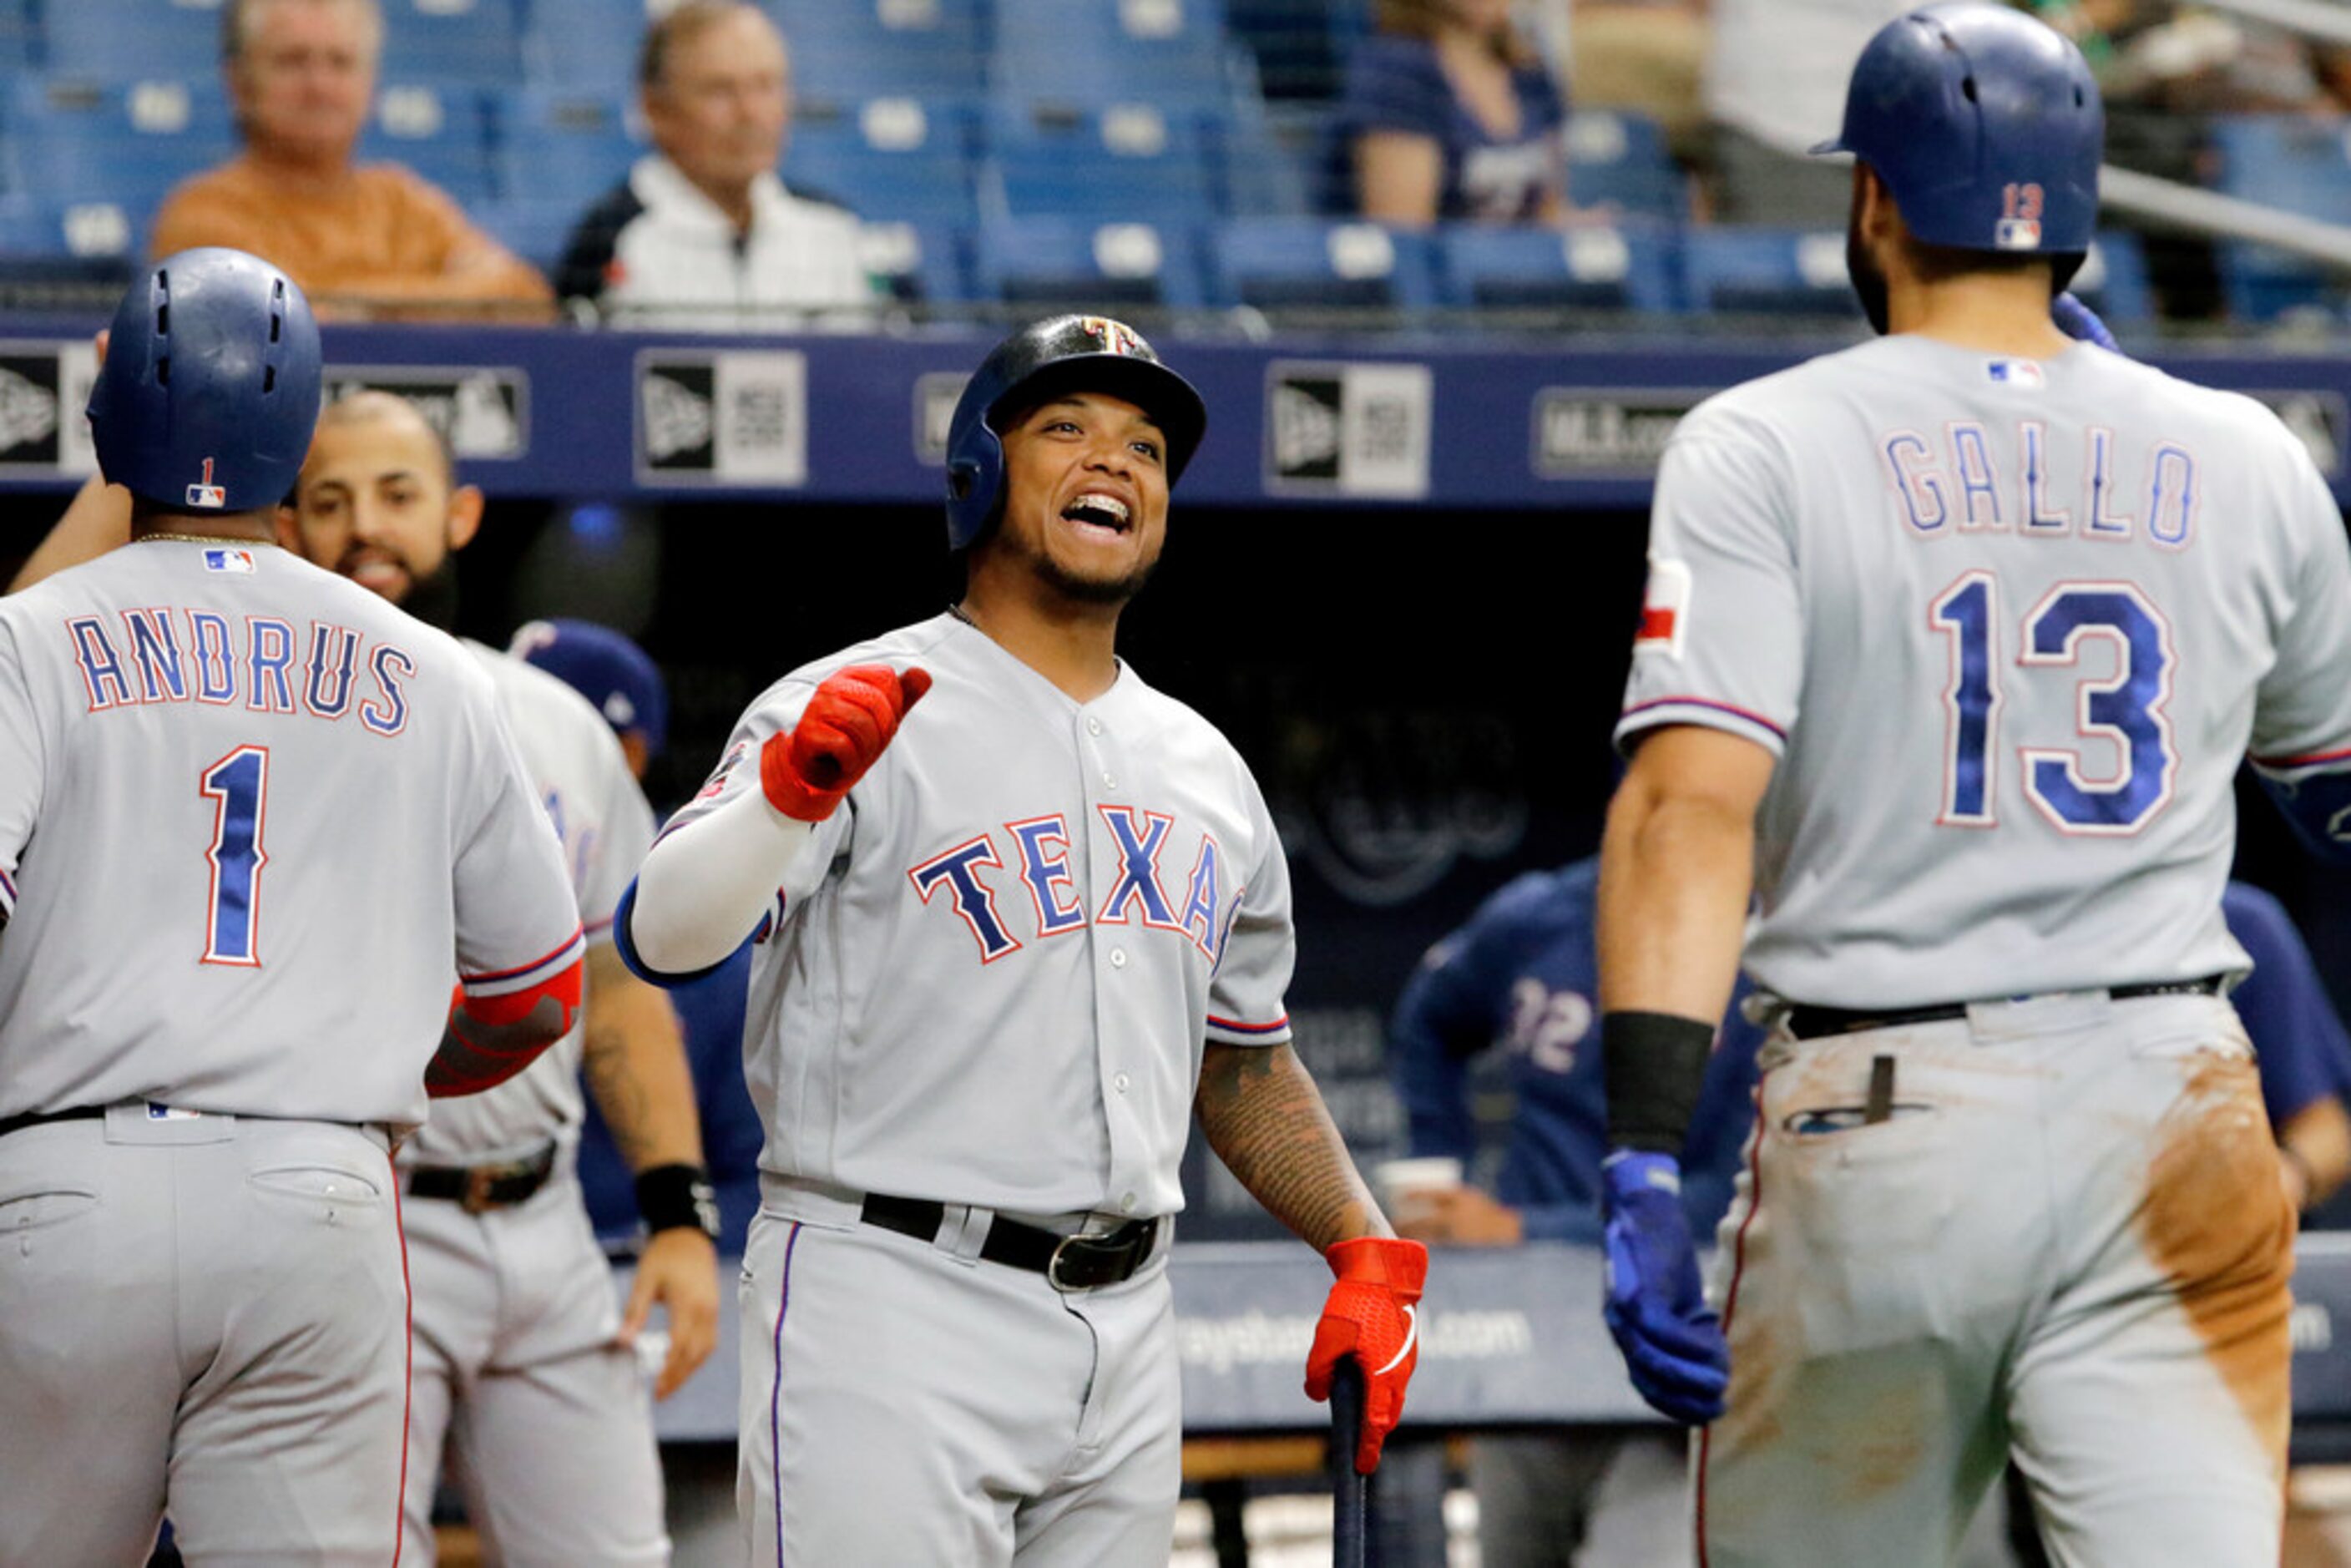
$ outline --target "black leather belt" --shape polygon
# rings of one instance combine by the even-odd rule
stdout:
[[[409,1196],[457,1201],[469,1215],[522,1203],[538,1192],[554,1172],[557,1147],[551,1143],[537,1154],[521,1160],[463,1166],[414,1166],[408,1172],[405,1189]]]
[[[1066,1292],[1118,1283],[1133,1277],[1150,1258],[1159,1232],[1156,1220],[1132,1220],[1099,1236],[1067,1236],[998,1215],[993,1216],[978,1253],[982,1260],[1043,1274],[1056,1289]],[[926,1242],[935,1242],[945,1216],[945,1204],[871,1193],[862,1199],[862,1221]]]
[[[1971,1003],[1954,1002],[1902,1009],[1848,1009],[1810,1005],[1795,1005],[1785,1017],[1790,1033],[1800,1039],[1843,1034],[1870,1030],[1956,1019],[1966,1017]],[[2224,990],[2226,977],[2215,974],[2195,979],[2125,985],[2105,988],[2109,998],[2116,1001],[2162,995],[2187,994],[2219,995]]]
[[[53,1112],[23,1113],[0,1119],[0,1138],[28,1127],[63,1121],[103,1118],[106,1113],[105,1106],[81,1106]]]

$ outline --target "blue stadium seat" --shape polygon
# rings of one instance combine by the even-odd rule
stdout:
[[[39,34],[31,7],[31,0],[0,0],[0,71],[14,73],[30,68],[35,62]]]
[[[1617,110],[1585,110],[1573,113],[1566,123],[1564,139],[1568,167],[1567,186],[1571,201],[1578,207],[1612,207],[1625,216],[1651,218],[1677,224],[1687,221],[1689,207],[1687,183],[1669,154],[1661,129],[1646,116]]]
[[[560,90],[634,94],[641,40],[651,15],[661,8],[661,0],[527,0],[520,46],[526,74],[532,82]]]
[[[499,195],[490,162],[482,95],[474,89],[387,81],[379,88],[375,110],[355,155],[362,162],[384,161],[400,162],[437,185],[462,204],[471,205]]]
[[[848,101],[909,95],[938,104],[976,102],[983,90],[984,8],[981,0],[764,0],[789,43],[796,97],[803,101]]]
[[[1685,235],[1683,246],[1687,304],[1692,311],[1812,316],[1855,316],[1860,310],[1849,283],[1844,262],[1845,236],[1840,232],[1808,232],[1772,228],[1693,228]]]
[[[1547,308],[1631,310],[1661,315],[1678,309],[1678,250],[1674,232],[1663,225],[1579,227],[1564,230],[1464,224],[1447,226],[1439,240],[1446,303],[1468,308]]]
[[[844,109],[820,105],[794,121],[782,172],[788,186],[847,204],[864,218],[969,225],[977,217],[971,158],[972,122],[969,110],[903,98],[876,99]]]
[[[147,78],[166,78],[208,75],[215,71],[220,56],[220,13],[218,4],[174,4],[170,0],[43,0],[39,9],[46,69],[52,75],[112,82]]]
[[[1144,104],[1123,104],[1086,111],[1039,106],[1032,110],[998,104],[988,120],[992,167],[1007,212],[1015,216],[1075,216],[1104,221],[1204,222],[1217,214],[1202,124],[1192,117]]]
[[[2095,235],[2091,251],[2071,286],[2109,325],[2126,326],[2151,323],[2158,316],[2147,261],[2139,236],[2126,231],[2105,231]]]
[[[860,235],[860,254],[869,274],[884,281],[896,298],[935,304],[965,302],[973,298],[967,235],[960,229],[946,224],[883,221],[864,223]]]
[[[2221,161],[2217,188],[2225,194],[2339,224],[2351,223],[2351,144],[2346,121],[2294,116],[2220,117],[2212,126],[2212,141]],[[2320,265],[2267,246],[2223,240],[2215,250],[2224,294],[2231,316],[2249,320],[2268,320],[2290,310],[2325,307],[2338,296]]]
[[[1275,106],[1244,101],[1228,117],[1205,119],[1214,172],[1219,176],[1221,211],[1228,215],[1301,216],[1334,209],[1328,197],[1330,119],[1325,106]]]
[[[118,203],[48,201],[19,197],[0,201],[0,283],[76,283],[120,287],[127,285],[144,249],[143,214],[134,214]]]
[[[468,214],[486,234],[551,277],[569,243],[570,235],[583,214],[580,204],[526,195],[475,204]]]
[[[512,197],[572,204],[575,214],[601,197],[627,176],[630,167],[650,147],[631,110],[632,100],[617,94],[534,86],[511,93],[496,102],[496,160],[501,188]]]
[[[1361,307],[1411,310],[1426,309],[1437,303],[1434,245],[1428,235],[1386,229],[1366,223],[1313,219],[1243,217],[1228,220],[1211,229],[1207,248],[1209,292],[1212,304],[1267,307]]]
[[[214,82],[159,79],[106,83],[20,75],[8,84],[5,120],[16,152],[22,188],[31,195],[84,202],[114,202],[141,217],[149,214],[174,183],[233,155],[237,145],[225,93]]]
[[[994,218],[983,224],[977,235],[976,272],[981,295],[1012,303],[1050,303],[1105,308],[1148,305],[1196,308],[1205,303],[1196,237],[1187,226],[1134,222],[1101,223],[1072,217]]]
[[[1253,91],[1255,83],[1228,42],[1218,0],[996,0],[996,40],[989,77],[998,101],[1094,107],[1126,102],[1151,102],[1171,111],[1220,110],[1231,100],[1238,78]]]
[[[379,0],[386,30],[381,71],[384,78],[434,83],[451,87],[503,88],[514,83],[519,73],[519,39],[515,0]]]

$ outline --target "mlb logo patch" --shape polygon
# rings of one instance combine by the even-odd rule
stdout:
[[[242,549],[209,548],[204,551],[204,567],[208,571],[221,573],[254,574],[256,569],[255,559],[251,551]]]
[[[186,486],[185,504],[190,507],[222,510],[226,506],[225,489],[214,484],[214,460],[209,456],[202,460],[203,474],[201,482]]]
[[[1987,375],[1991,382],[2021,387],[2037,389],[2045,386],[2045,372],[2039,363],[2029,360],[1996,359],[1987,362]]]
[[[2042,225],[2038,221],[2020,218],[2000,220],[1996,226],[1994,239],[1995,248],[2003,251],[2036,251],[2042,246]]]

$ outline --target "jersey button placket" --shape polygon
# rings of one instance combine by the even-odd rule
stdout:
[[[1112,976],[1123,976],[1130,965],[1127,930],[1090,925],[1088,936],[1101,944],[1096,950],[1109,972],[1096,971],[1104,983],[1097,985],[1095,1001],[1095,1047],[1098,1081],[1104,1086],[1103,1113],[1110,1144],[1109,1187],[1122,1214],[1133,1214],[1141,1201],[1135,1185],[1141,1165],[1151,1157],[1130,1100],[1132,1075],[1113,1066],[1109,1056],[1124,1045],[1124,1018],[1133,998],[1107,984]],[[1116,768],[1102,741],[1108,727],[1097,714],[1081,716],[1076,744],[1088,797],[1086,836],[1092,841],[1088,860],[1104,872],[1103,890],[1114,885],[1124,870],[1119,849],[1096,805],[1095,792],[1116,789]]]

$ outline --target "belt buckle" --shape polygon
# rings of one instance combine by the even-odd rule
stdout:
[[[497,1207],[492,1197],[492,1187],[497,1173],[496,1166],[476,1166],[466,1168],[465,1188],[460,1203],[462,1209],[469,1215],[479,1215]]]
[[[1067,1282],[1061,1278],[1061,1270],[1064,1257],[1069,1254],[1073,1245],[1087,1239],[1079,1234],[1072,1234],[1061,1238],[1049,1260],[1046,1272],[1049,1282],[1055,1290],[1063,1293],[1070,1293],[1090,1288],[1084,1284]]]

